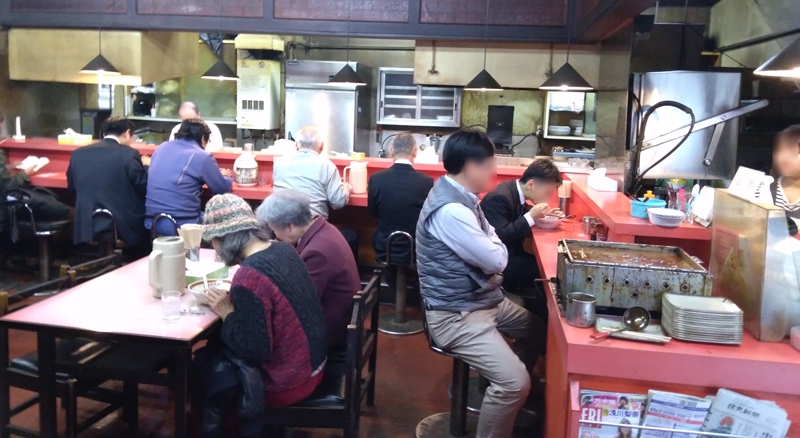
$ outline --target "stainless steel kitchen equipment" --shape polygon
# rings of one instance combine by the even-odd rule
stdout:
[[[571,240],[564,239],[559,242],[557,272],[559,293],[585,292],[597,297],[597,308],[615,308],[626,309],[633,306],[640,306],[650,311],[661,311],[661,297],[663,293],[710,296],[712,289],[712,276],[684,251],[676,247],[595,241]]]
[[[785,213],[781,208],[766,204],[756,204],[733,196],[726,190],[715,190],[710,269],[715,278],[713,295],[728,297],[744,311],[744,329],[760,341],[776,342],[782,340],[793,326],[800,325],[800,281],[798,267],[800,263],[800,241],[789,235]]]
[[[285,129],[287,134],[296,132],[305,126],[311,125],[318,128],[323,138],[325,153],[369,152],[369,106],[371,91],[370,81],[372,77],[371,68],[354,62],[348,63],[368,85],[359,87],[354,85],[328,84],[329,79],[345,66],[345,62],[325,61],[311,61],[289,60],[285,66],[285,86],[286,90],[285,113]]]
[[[622,317],[624,327],[620,329],[616,329],[608,332],[602,332],[596,333],[590,336],[593,339],[603,339],[625,331],[640,332],[646,329],[650,325],[651,319],[650,313],[644,308],[640,306],[633,306],[626,310]]]
[[[567,323],[573,326],[584,328],[593,326],[596,318],[596,305],[597,299],[592,295],[580,292],[574,292],[566,295],[566,307],[565,318]]]
[[[458,87],[445,87],[418,85],[414,84],[414,68],[398,68],[380,67],[378,74],[376,124],[386,126],[412,126],[458,128],[461,121],[461,105],[462,89]]]

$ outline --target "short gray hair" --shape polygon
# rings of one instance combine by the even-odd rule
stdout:
[[[254,240],[259,240],[265,242],[270,239],[270,231],[263,225],[261,229],[255,230],[249,230],[239,231],[221,236],[215,238],[219,241],[219,248],[217,251],[217,255],[226,266],[234,266],[241,263],[244,258],[243,253],[244,248]]]
[[[194,102],[188,101],[184,101],[186,102],[181,103],[179,109],[185,107],[190,107],[195,113],[200,114],[200,112],[198,107]]]
[[[318,149],[321,144],[321,140],[317,128],[311,126],[307,126],[302,128],[296,133],[295,140],[298,147],[302,149]]]
[[[308,195],[302,192],[291,189],[279,189],[265,199],[256,211],[256,218],[260,221],[269,223],[274,228],[284,229],[291,225],[300,226],[300,227],[308,225],[313,219],[310,207],[310,199]]]
[[[410,157],[417,146],[416,141],[412,134],[408,132],[402,132],[404,133],[397,134],[394,138],[391,145],[393,152],[396,156],[405,157]]]

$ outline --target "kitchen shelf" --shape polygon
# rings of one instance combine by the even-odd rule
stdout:
[[[181,123],[180,118],[162,117],[138,116],[128,116],[127,118],[131,120],[147,121],[160,122],[168,122]],[[202,119],[208,121],[217,125],[236,125],[237,123],[235,119],[219,119],[210,118],[206,119]]]
[[[453,108],[449,106],[421,106],[421,109],[434,110],[445,110],[452,111]]]
[[[418,97],[415,95],[388,95],[388,94],[384,96],[384,98],[389,99],[415,99]]]
[[[391,104],[387,104],[386,103],[385,108],[403,108],[416,109],[416,105],[401,105]]]
[[[416,86],[390,86],[388,85],[383,87],[386,90],[412,90],[416,91],[418,87]]]
[[[544,139],[563,140],[585,141],[595,142],[596,138],[579,137],[575,136],[560,136],[544,135]]]
[[[458,128],[460,124],[461,116],[460,108],[462,89],[454,87],[441,87],[414,85],[414,70],[410,68],[379,68],[379,75],[377,114],[377,125],[387,125]],[[397,90],[413,90],[415,94],[404,94]],[[436,116],[445,116],[448,120],[439,120]]]
[[[590,134],[594,134],[596,130],[596,92],[572,92],[548,91],[546,95],[544,114],[544,140],[551,140],[578,141],[595,143],[597,138],[567,135],[548,135],[549,128],[556,125],[561,126],[568,126],[572,120],[580,120],[583,124],[583,132]],[[561,110],[570,106],[575,111]],[[553,110],[554,102],[558,104]]]

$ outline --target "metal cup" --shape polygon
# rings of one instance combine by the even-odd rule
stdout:
[[[187,258],[191,261],[192,261],[196,262],[200,260],[199,255],[199,248],[186,248],[185,253],[186,251],[186,258]]]
[[[573,326],[585,328],[594,326],[596,315],[596,305],[597,299],[591,294],[580,292],[574,292],[566,295],[566,322]]]

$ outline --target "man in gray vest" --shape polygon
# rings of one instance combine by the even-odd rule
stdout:
[[[490,381],[481,408],[476,438],[510,438],[517,413],[524,403],[531,387],[531,377],[525,366],[504,339],[503,334],[525,344],[536,342],[537,330],[541,336],[546,328],[530,312],[506,299],[501,285],[508,258],[507,249],[486,219],[478,203],[477,193],[489,191],[495,174],[494,145],[485,133],[465,129],[450,136],[443,149],[443,164],[448,174],[437,181],[423,205],[416,231],[418,270],[429,332],[438,346],[457,355]]]

